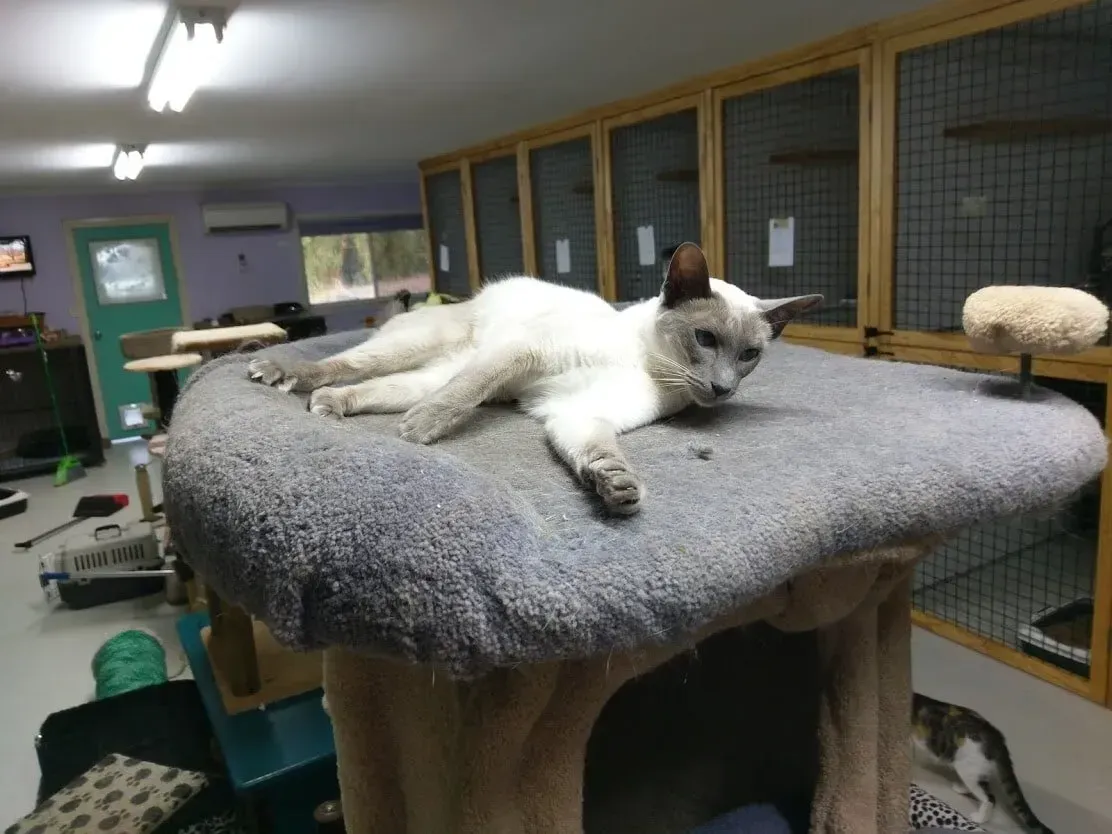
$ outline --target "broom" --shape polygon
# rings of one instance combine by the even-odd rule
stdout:
[[[86,471],[77,456],[71,454],[61,417],[50,368],[48,356],[42,336],[39,317],[32,313],[31,319],[36,338],[36,344],[42,360],[48,391],[50,396],[55,424],[59,433],[63,455],[56,468],[54,479],[54,487],[62,486],[86,476]]]

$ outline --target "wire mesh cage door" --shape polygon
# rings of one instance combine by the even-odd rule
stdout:
[[[476,239],[478,251],[480,275],[483,280],[504,275],[521,274],[525,272],[517,174],[517,155],[508,155],[473,164],[472,175]]]
[[[1112,2],[1101,0],[1016,23],[910,49],[897,55],[895,164],[897,176],[892,311],[894,330],[935,334],[960,333],[963,303],[973,291],[991,284],[1030,284],[1079,287],[1112,302]]]
[[[858,325],[860,170],[860,73],[857,65],[786,83],[722,98],[721,106],[723,223],[725,279],[758,297],[782,297],[821,292],[825,303],[799,320],[802,325],[854,328]]]
[[[1074,680],[1076,690],[1087,694],[1092,662],[1096,567],[1100,552],[1101,484],[1098,479],[1080,490],[1070,501],[1042,514],[983,523],[961,532],[917,565],[913,586],[913,606],[935,622],[953,626],[974,637],[970,644],[981,648],[986,640],[1006,650],[988,652],[1011,664],[1031,668],[1030,658],[1047,663],[1045,677]],[[1087,408],[1107,427],[1105,383],[1038,377],[1037,383],[1067,396]]]
[[[535,247],[539,278],[593,292],[598,291],[598,255],[597,250],[593,150],[590,134],[531,149],[529,159]]]
[[[697,108],[688,108],[634,124],[615,127],[609,131],[612,208],[617,297],[619,301],[637,300],[655,296],[660,290],[663,271],[673,249],[684,241],[701,242],[699,129]]]
[[[458,168],[425,176],[428,231],[433,260],[434,284],[436,291],[459,296],[467,296],[471,293],[468,269],[466,234],[461,175]]]

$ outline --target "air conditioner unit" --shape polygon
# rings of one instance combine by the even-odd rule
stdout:
[[[289,214],[287,205],[283,203],[227,203],[225,204],[206,204],[201,207],[205,232],[211,234],[240,233],[254,231],[265,231],[284,230],[289,227]]]

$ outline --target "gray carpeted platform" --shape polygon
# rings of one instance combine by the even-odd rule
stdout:
[[[1101,471],[1106,455],[1103,431],[1084,407],[1045,391],[1029,402],[1011,398],[1012,383],[944,369],[852,358],[776,343],[732,403],[716,411],[694,411],[625,436],[627,453],[648,484],[641,514],[616,520],[599,515],[598,504],[549,453],[539,425],[504,408],[483,408],[458,435],[428,449],[395,438],[396,415],[329,422],[306,412],[304,400],[248,381],[245,356],[227,356],[196,371],[176,407],[164,473],[165,499],[177,546],[218,589],[265,619],[282,641],[299,646],[338,644],[374,649],[469,674],[493,666],[581,655],[664,640],[723,615],[827,557],[1036,509],[1065,497]],[[269,349],[277,355],[325,356],[367,336],[350,332]]]

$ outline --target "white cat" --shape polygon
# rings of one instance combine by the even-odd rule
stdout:
[[[645,488],[618,444],[618,435],[673,414],[691,404],[714,407],[733,395],[742,379],[755,369],[766,345],[795,316],[823,300],[821,294],[763,301],[711,276],[700,247],[686,242],[672,256],[660,296],[619,310],[593,294],[527,277],[512,277],[487,284],[472,300],[458,304],[425,307],[394,317],[366,342],[320,362],[285,362],[261,358],[249,362],[250,378],[291,391],[311,391],[309,409],[323,416],[405,412],[399,429],[402,438],[427,445],[447,435],[481,403],[516,400],[521,409],[543,423],[554,450],[583,481],[596,489],[608,511],[626,514],[638,511]]]

